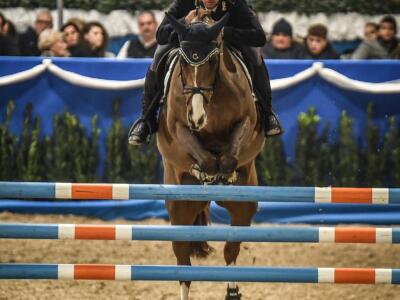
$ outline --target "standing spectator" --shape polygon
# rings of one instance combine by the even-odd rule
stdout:
[[[1,14],[0,15],[0,56],[14,56],[19,55],[19,51],[17,42],[17,38],[15,28],[15,26]]]
[[[379,26],[377,23],[371,22],[367,22],[364,27],[364,40],[373,40],[377,38],[378,34]]]
[[[106,51],[108,43],[108,34],[102,24],[98,22],[88,22],[82,30],[81,37],[82,42],[78,46],[71,50],[71,56],[80,57],[115,57],[112,53]]]
[[[262,48],[262,53],[265,58],[270,59],[299,59],[303,58],[304,54],[304,50],[302,46],[294,41],[293,40],[293,32],[292,27],[283,17],[273,25],[271,40]]]
[[[378,38],[371,40],[364,40],[356,50],[353,54],[352,59],[385,59],[396,58],[396,57],[400,51],[399,47],[399,43],[396,37],[397,31],[397,24],[395,19],[391,16],[386,16],[379,22]]]
[[[153,58],[155,52],[157,47],[156,34],[158,24],[157,23],[154,13],[151,11],[141,11],[138,16],[138,20],[139,34],[137,39],[126,42],[123,46],[118,54],[117,58]]]
[[[334,50],[332,46],[328,40],[328,30],[324,25],[320,24],[315,24],[308,29],[308,33],[305,41],[306,55],[306,59],[339,59],[338,53]]]
[[[25,33],[21,34],[19,38],[19,47],[21,55],[26,56],[40,56],[40,51],[38,48],[38,37],[40,33],[46,29],[53,27],[53,20],[50,12],[46,10],[38,13],[34,26],[35,27],[28,27]]]
[[[68,51],[73,52],[74,52],[77,47],[79,47],[80,40],[80,36],[81,34],[78,26],[74,23],[70,21],[69,21],[62,26],[61,31],[63,32],[64,36],[64,41],[65,41],[67,45]]]
[[[38,48],[41,52],[41,56],[56,57],[65,57],[69,56],[67,49],[67,45],[64,40],[63,34],[58,31],[50,29],[45,29],[39,36]]]

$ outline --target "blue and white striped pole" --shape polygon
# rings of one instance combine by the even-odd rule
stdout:
[[[64,183],[41,183],[19,182],[0,182],[0,199],[65,199],[89,200],[105,199],[109,200],[114,199],[124,200],[129,199],[150,199],[205,201],[237,201],[254,202],[258,201],[265,202],[287,202],[310,203],[347,203],[370,204],[400,204],[400,189],[396,188],[342,188],[328,187],[324,188],[316,187],[277,187],[255,186],[185,185],[125,184],[86,184]]]
[[[53,264],[0,264],[0,279],[37,279],[60,280],[102,280],[165,281],[206,281],[261,282],[306,283],[336,283],[359,284],[400,284],[400,269],[372,269],[350,268],[303,268],[281,267],[277,268],[271,267],[223,267],[165,266],[111,265]]]
[[[258,242],[280,242],[303,243],[377,243],[400,244],[400,228],[351,227],[279,227],[259,226],[251,227],[217,226],[210,227],[204,226],[162,226],[140,225],[87,225],[65,224],[0,224],[0,238],[15,239],[53,239],[108,240],[135,240],[170,241],[227,241]]]

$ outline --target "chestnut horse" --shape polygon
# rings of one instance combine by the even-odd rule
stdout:
[[[164,184],[188,185],[210,183],[228,183],[238,185],[258,185],[255,161],[264,144],[264,137],[251,87],[241,63],[224,44],[221,31],[228,18],[228,14],[215,24],[204,14],[203,22],[196,21],[189,25],[184,25],[168,14],[169,21],[181,38],[179,52],[170,80],[170,87],[160,117],[159,130],[157,136],[157,145],[163,159],[164,173]],[[167,201],[166,205],[172,225],[207,225],[209,201]],[[232,226],[250,226],[257,209],[257,202],[231,202],[216,202],[228,210]],[[190,256],[206,257],[212,249],[204,242],[172,242],[173,249],[178,265],[191,265]],[[224,249],[224,258],[227,265],[235,265],[240,249],[240,242],[226,242]],[[240,295],[235,283],[229,283],[227,299],[239,299]],[[188,299],[190,282],[181,282],[181,300]]]

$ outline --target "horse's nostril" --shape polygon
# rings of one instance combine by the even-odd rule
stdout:
[[[198,124],[203,124],[204,122],[204,118],[205,120],[204,116],[204,114],[199,120]]]

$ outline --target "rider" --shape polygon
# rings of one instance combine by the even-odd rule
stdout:
[[[251,74],[256,94],[264,116],[264,127],[266,136],[273,136],[281,134],[282,130],[277,117],[272,110],[269,76],[262,57],[255,47],[262,47],[266,41],[264,32],[257,18],[247,5],[246,0],[194,0],[175,0],[167,11],[174,17],[184,24],[190,24],[196,15],[197,4],[201,4],[205,9],[210,11],[212,17],[216,22],[228,11],[230,15],[229,20],[223,31],[224,41],[240,50]],[[178,35],[174,31],[167,18],[164,19],[157,32],[157,40],[159,44],[152,63],[146,75],[142,105],[142,116],[131,128],[129,134],[129,143],[133,145],[139,145],[149,141],[150,137],[157,129],[157,113],[162,96],[163,90],[162,84],[165,73],[166,58],[171,50],[179,47]]]

